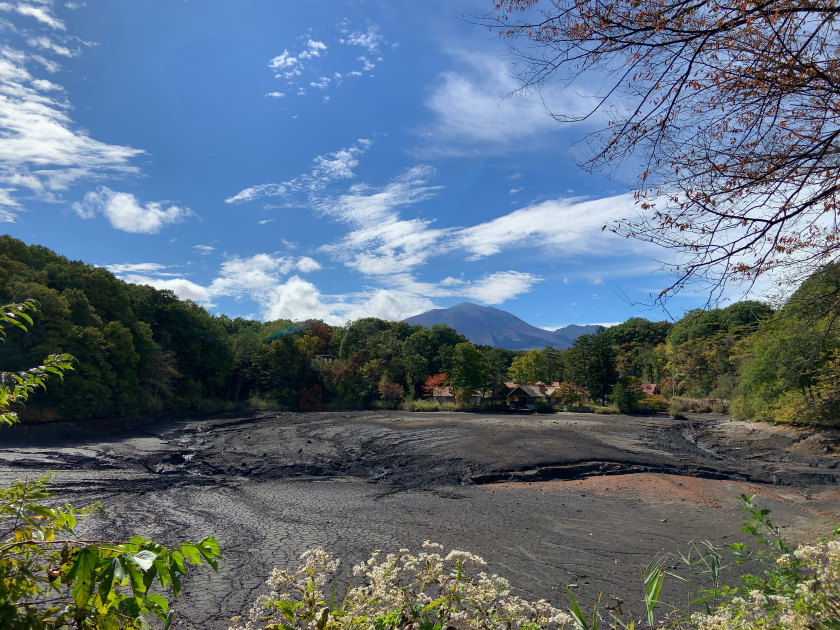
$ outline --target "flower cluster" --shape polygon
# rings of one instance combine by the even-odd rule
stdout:
[[[827,630],[840,627],[840,541],[834,540],[814,545],[799,547],[791,554],[781,556],[776,562],[783,568],[797,564],[802,571],[802,577],[788,595],[766,594],[756,589],[744,598],[734,598],[711,614],[697,614],[692,617],[692,627],[702,630]]]
[[[303,553],[304,564],[292,571],[274,570],[267,583],[273,591],[258,599],[245,619],[235,618],[230,630],[258,630],[283,626],[297,630],[415,630],[454,627],[472,630],[560,630],[572,624],[572,617],[543,600],[532,601],[510,594],[510,584],[503,578],[479,570],[487,564],[483,559],[465,551],[453,550],[446,554],[440,545],[426,541],[423,551],[415,555],[404,549],[392,554],[374,553],[370,559],[354,567],[353,574],[363,579],[363,584],[349,589],[342,601],[325,602],[324,590],[331,582],[339,563],[320,547]]]

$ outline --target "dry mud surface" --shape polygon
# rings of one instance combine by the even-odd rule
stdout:
[[[185,418],[157,417],[14,427],[0,431],[0,482],[36,477],[53,470],[59,496],[78,505],[101,500],[105,512],[90,517],[83,527],[92,535],[115,539],[139,533],[169,543],[215,534],[224,553],[219,574],[203,569],[190,576],[176,606],[179,628],[225,629],[230,617],[246,610],[273,567],[291,567],[303,550],[319,544],[343,558],[343,575],[375,549],[417,548],[425,538],[478,553],[525,594],[566,605],[565,586],[571,584],[582,601],[593,603],[601,592],[622,596],[631,612],[638,611],[640,571],[654,556],[685,551],[691,541],[708,540],[717,545],[743,540],[738,494],[757,495],[760,506],[771,508],[792,539],[806,540],[827,531],[825,521],[840,518],[840,434],[735,422],[723,416],[703,415],[676,422],[666,417],[599,416],[587,414],[520,416],[451,413],[349,412],[297,414],[270,412]],[[673,578],[666,586],[665,598],[680,602],[685,591]],[[677,567],[674,554],[665,564]]]

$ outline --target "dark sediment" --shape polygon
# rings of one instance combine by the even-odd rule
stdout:
[[[375,549],[416,548],[425,538],[476,552],[527,594],[565,604],[565,584],[573,584],[584,600],[594,602],[599,591],[624,597],[632,611],[641,591],[639,572],[656,554],[671,553],[702,537],[720,545],[742,539],[737,495],[758,493],[761,504],[774,510],[795,539],[822,533],[821,523],[840,514],[838,434],[733,422],[722,416],[697,416],[683,422],[661,417],[597,416],[579,413],[521,417],[450,413],[345,412],[308,414],[266,413],[190,418],[145,418],[13,427],[0,432],[0,475],[4,481],[54,472],[59,495],[78,504],[101,500],[106,511],[84,524],[91,533],[112,538],[141,533],[168,543],[215,534],[224,553],[219,575],[203,570],[191,576],[177,606],[183,628],[226,628],[228,618],[245,610],[273,566],[290,566],[304,549],[320,544],[345,560],[344,571]],[[682,597],[673,580],[667,596]]]

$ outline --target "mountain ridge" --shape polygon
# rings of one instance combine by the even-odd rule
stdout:
[[[512,350],[526,350],[543,347],[550,345],[558,349],[568,349],[579,335],[595,332],[597,325],[571,325],[551,331],[535,327],[512,314],[500,309],[464,302],[446,309],[435,309],[404,319],[405,323],[429,326],[440,323],[447,325],[466,337],[472,343],[479,345],[487,345]]]

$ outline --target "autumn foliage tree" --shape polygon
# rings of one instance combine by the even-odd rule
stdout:
[[[693,280],[711,281],[711,296],[718,295],[729,280],[751,282],[771,269],[797,281],[836,258],[840,250],[838,191],[840,187],[840,30],[838,0],[756,0],[732,3],[704,0],[495,0],[495,9],[480,20],[504,37],[522,42],[515,51],[523,89],[572,88],[587,95],[581,115],[551,114],[559,121],[601,120],[605,122],[584,139],[580,164],[590,171],[630,163],[638,176],[635,187],[639,216],[611,226],[616,233],[662,244],[677,254],[667,262],[677,277],[659,296],[666,297]]]
[[[441,389],[449,385],[449,376],[444,373],[440,373],[428,377],[425,382],[422,389],[424,394],[427,398],[431,398],[440,394]]]

